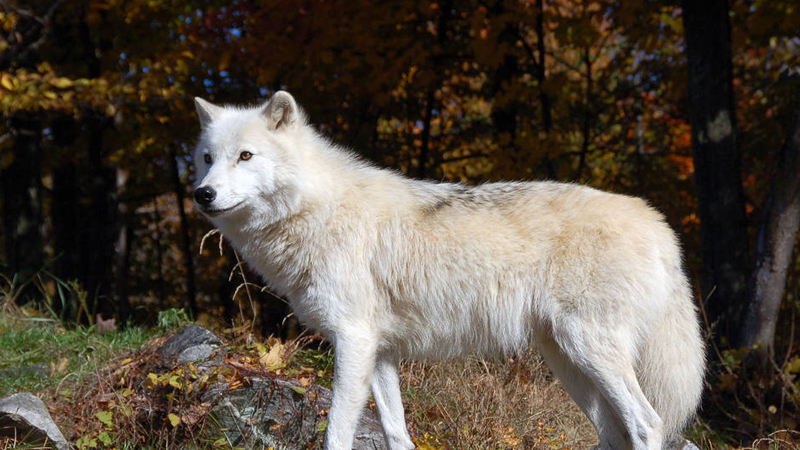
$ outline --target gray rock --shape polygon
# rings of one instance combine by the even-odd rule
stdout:
[[[190,325],[179,332],[167,340],[158,351],[161,360],[168,364],[174,364],[179,365],[204,360],[209,358],[217,347],[222,346],[222,342],[216,335],[202,327],[195,325]]]
[[[224,434],[230,445],[248,448],[274,448],[278,450],[294,450],[307,449],[310,442],[322,443],[327,422],[327,412],[330,408],[331,390],[315,385],[304,387],[294,380],[273,380],[265,378],[252,378],[249,386],[225,392],[223,387],[206,393],[203,400],[214,404],[211,413],[217,426],[212,432]],[[372,410],[364,408],[356,433],[353,450],[385,450],[386,446],[379,420]]]
[[[59,450],[69,450],[69,444],[53,421],[44,403],[37,397],[29,393],[18,393],[0,399],[0,435],[15,437],[23,442],[38,443],[47,442]]]

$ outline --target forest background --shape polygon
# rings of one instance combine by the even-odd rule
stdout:
[[[193,211],[191,150],[199,132],[192,99],[197,95],[218,103],[252,104],[265,101],[278,89],[290,90],[322,133],[376,163],[417,177],[468,182],[547,179],[580,183],[645,198],[664,213],[681,238],[709,346],[710,370],[703,419],[739,442],[780,429],[797,429],[800,400],[800,345],[795,337],[800,307],[800,256],[796,250],[800,201],[800,5],[790,0],[627,1],[561,0],[324,1],[2,0],[0,4],[0,207],[2,211],[0,262],[5,284],[23,286],[15,302],[41,301],[67,324],[94,323],[97,312],[122,324],[152,323],[160,310],[182,306],[200,321],[222,325],[252,322],[264,335],[297,333],[284,301],[256,288],[238,289],[243,279],[258,284],[256,276],[235,270],[237,259],[231,248],[199,243],[211,226]]]

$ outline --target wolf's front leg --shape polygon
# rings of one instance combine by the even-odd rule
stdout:
[[[377,341],[369,332],[360,333],[350,330],[345,334],[335,337],[335,359],[332,403],[329,414],[324,450],[351,450],[354,435],[361,411],[365,404],[369,393],[369,384],[375,365],[375,356]]]
[[[399,380],[397,359],[387,356],[378,356],[371,383],[371,387],[380,418],[381,423],[389,450],[410,450],[416,448],[410,438],[405,422]]]

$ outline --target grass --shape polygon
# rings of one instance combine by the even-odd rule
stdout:
[[[537,354],[531,352],[522,357],[501,361],[488,361],[478,358],[445,363],[405,363],[402,369],[402,379],[409,426],[417,435],[417,442],[437,448],[478,450],[485,449],[587,449],[598,443],[593,428],[551,373]]]
[[[21,309],[20,314],[0,314],[0,373],[14,376],[0,376],[0,396],[22,391],[38,392],[58,385],[71,378],[76,382],[84,382],[87,376],[122,353],[132,351],[145,343],[154,336],[156,332],[138,327],[130,327],[118,332],[98,334],[93,327],[83,327],[65,328],[55,321],[37,317],[37,311]]]

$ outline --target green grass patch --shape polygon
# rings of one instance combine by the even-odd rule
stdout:
[[[76,327],[68,328],[53,320],[35,317],[32,314],[0,314],[0,396],[24,391],[37,392],[43,389],[59,385],[63,381],[69,378],[80,383],[87,376],[106,364],[110,360],[124,353],[135,350],[152,338],[159,334],[161,330],[148,330],[138,327],[129,327],[122,330],[99,334],[94,327]]]

